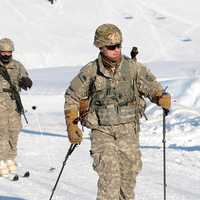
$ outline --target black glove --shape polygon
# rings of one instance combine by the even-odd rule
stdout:
[[[19,87],[20,87],[25,90],[27,90],[28,87],[30,89],[31,88],[33,83],[32,84],[32,80],[28,77],[22,77],[20,81],[19,82]]]

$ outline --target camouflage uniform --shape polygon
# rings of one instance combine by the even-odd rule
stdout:
[[[92,130],[91,137],[91,154],[94,160],[93,166],[99,175],[97,200],[134,200],[134,189],[136,181],[136,176],[141,168],[141,156],[139,148],[139,138],[138,134],[139,130],[139,122],[138,99],[139,95],[146,97],[148,97],[152,102],[157,92],[162,90],[161,84],[157,82],[155,76],[144,66],[134,62],[130,59],[124,56],[122,56],[121,62],[115,73],[111,74],[108,69],[103,66],[101,54],[100,53],[98,59],[91,62],[81,69],[79,74],[73,79],[65,94],[65,111],[69,110],[73,107],[79,107],[80,100],[85,99],[89,99],[89,111],[86,120],[85,125]]]
[[[21,118],[20,114],[16,111],[16,105],[15,100],[11,99],[10,87],[9,83],[0,75],[0,103],[1,101],[0,108],[0,160],[14,159],[16,156],[16,149],[18,136],[22,126],[21,123]],[[21,63],[15,60],[13,60],[6,66],[5,66],[11,78],[12,82],[16,87],[19,92],[20,88],[19,89],[18,84],[19,80],[23,77],[27,77],[28,75],[27,71],[25,69]],[[4,65],[1,63],[0,61],[0,65]]]
[[[4,77],[0,73],[0,160],[15,160],[16,155],[17,151],[17,144],[18,136],[22,127],[20,114],[16,111],[16,103],[11,94],[10,84],[6,81]],[[16,88],[19,92],[20,91],[19,82],[20,81],[22,77],[28,77],[28,74],[23,65],[19,62],[11,58],[9,62],[5,64],[0,61],[0,67],[4,67],[7,69],[8,73],[10,76],[12,83]],[[3,39],[0,41],[2,45],[7,44],[6,42],[12,43],[9,39]],[[14,47],[10,50],[14,51]]]

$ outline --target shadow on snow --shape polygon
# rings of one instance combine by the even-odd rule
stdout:
[[[189,152],[196,151],[200,151],[200,145],[192,146],[187,146],[189,147],[185,146],[177,146],[176,144],[172,144],[167,148],[172,149],[183,151],[188,151]]]
[[[190,152],[195,151],[200,151],[200,145],[192,146],[178,146],[175,144],[170,144],[172,145],[168,145],[170,146],[165,148],[170,149],[172,149],[182,151],[186,151]],[[39,135],[42,136],[42,135],[49,136],[58,137],[62,137],[64,138],[68,136],[64,135],[55,133],[45,132],[39,133],[41,132],[26,129],[22,129],[22,132],[29,134]],[[157,146],[140,145],[140,148],[145,149],[160,149],[163,147]],[[89,139],[88,136],[87,138],[83,138],[85,139]],[[1,197],[0,199],[1,200]]]
[[[47,132],[42,132],[31,130],[26,129],[22,129],[21,132],[24,132],[22,133],[33,135],[46,136],[59,137],[66,138],[67,136],[64,132],[64,134],[55,133]],[[90,137],[85,137],[82,139],[90,139]]]
[[[4,196],[0,196],[0,200],[26,200],[21,198],[16,197]]]
[[[200,145],[192,146],[187,146],[189,147],[185,146],[178,146],[175,144],[170,144],[172,145],[168,145],[170,146],[165,148],[168,149],[172,149],[180,151],[188,151],[186,152],[200,151]],[[141,145],[140,148],[145,149],[162,149],[162,147],[158,146],[153,146]]]
[[[40,135],[40,136],[44,135],[46,136],[61,137],[66,137],[66,135],[64,135],[56,133],[44,132],[35,131],[33,130],[23,129],[20,131],[28,134]]]

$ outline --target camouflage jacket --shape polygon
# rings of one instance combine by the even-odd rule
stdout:
[[[28,74],[26,70],[23,65],[19,62],[13,59],[13,60],[6,65],[3,65],[0,60],[0,67],[2,66],[6,67],[7,71],[10,76],[12,83],[16,87],[19,92],[20,90],[20,89],[18,85],[19,84],[19,80],[23,77],[27,77],[28,75]],[[0,99],[1,101],[9,96],[8,94],[9,94],[8,92],[10,88],[10,84],[5,80],[1,74],[0,75]]]
[[[81,99],[89,99],[89,112],[87,118],[87,125],[90,129],[96,126],[110,126],[119,124],[123,123],[127,123],[138,120],[138,112],[139,96],[148,97],[152,102],[157,92],[163,90],[159,82],[157,82],[155,76],[143,65],[135,62],[129,58],[123,56],[119,67],[117,68],[115,73],[111,73],[109,70],[104,67],[102,62],[101,55],[97,59],[91,62],[81,69],[78,75],[72,80],[70,85],[65,94],[65,103],[64,110],[70,110],[70,108],[76,106],[79,110],[79,103]]]

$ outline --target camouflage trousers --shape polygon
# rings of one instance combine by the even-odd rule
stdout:
[[[22,126],[21,123],[21,118],[20,114],[16,112],[16,106],[14,102],[10,101],[11,102],[1,101],[0,104],[0,160],[2,160],[15,159],[17,152],[17,143],[19,134]]]
[[[98,183],[98,187],[97,200],[135,200],[134,190],[136,182],[136,177],[142,167],[141,154],[139,148],[139,137],[135,126],[133,122],[128,124],[123,124],[115,126],[109,127],[100,127],[97,129],[92,130],[91,139],[91,153],[94,161],[93,166],[99,177]]]

